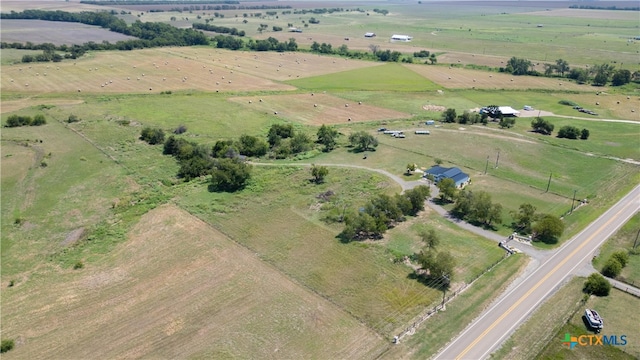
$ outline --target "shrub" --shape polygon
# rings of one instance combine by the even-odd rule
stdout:
[[[590,133],[588,129],[582,129],[580,139],[585,140],[589,139]]]
[[[9,351],[13,349],[15,345],[15,343],[13,339],[5,339],[1,341],[0,346],[0,353],[4,353]]]
[[[598,296],[608,296],[611,289],[611,285],[604,277],[597,273],[592,273],[587,279],[584,285],[583,291],[588,294],[592,294]]]
[[[605,264],[601,272],[603,275],[612,278],[614,278],[618,276],[622,270],[622,264],[615,258],[614,257],[610,257]]]
[[[141,132],[140,139],[152,145],[163,143],[165,138],[164,130],[157,128],[145,127]]]
[[[74,270],[82,269],[84,267],[84,263],[80,260],[76,262],[73,267]]]
[[[31,117],[27,116],[21,116],[17,115],[13,114],[15,115],[10,115],[7,119],[6,123],[6,127],[18,127],[23,126],[30,125],[32,121],[33,121]]]
[[[46,124],[46,120],[43,114],[36,114],[30,124],[32,126],[40,126]]]
[[[67,123],[72,123],[79,122],[80,120],[78,116],[74,114],[70,114],[67,120]]]
[[[563,126],[558,132],[557,138],[561,138],[576,139],[581,135],[581,130],[574,126],[566,125],[568,126]]]
[[[572,106],[578,106],[578,104],[570,100],[560,100],[559,103],[563,105]]]
[[[180,125],[172,132],[175,134],[182,134],[186,132],[187,131],[187,127],[184,125]]]
[[[611,254],[610,258],[616,259],[621,265],[624,268],[627,264],[629,259],[629,255],[627,251],[625,250],[621,250],[615,252]]]

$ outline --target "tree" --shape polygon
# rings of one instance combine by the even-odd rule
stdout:
[[[554,125],[540,117],[537,117],[531,122],[531,126],[534,132],[536,132],[540,133],[544,135],[549,135],[553,132],[554,126]]]
[[[320,184],[320,183],[324,182],[324,178],[328,175],[328,168],[324,166],[316,166],[314,163],[311,168],[311,175],[313,176],[314,180],[315,183]]]
[[[46,120],[43,114],[38,114],[34,116],[33,120],[30,124],[30,126],[40,126],[46,124]],[[162,142],[164,140],[163,138]]]
[[[604,276],[612,278],[614,278],[618,276],[622,270],[623,266],[621,264],[616,258],[612,257],[610,257],[606,262],[601,272]]]
[[[580,139],[585,140],[587,140],[589,138],[590,134],[589,130],[587,129],[582,129],[580,137]]]
[[[442,118],[445,123],[454,123],[456,120],[457,115],[456,114],[456,110],[452,108],[449,108],[445,110],[442,115]]]
[[[0,353],[5,353],[13,349],[15,345],[15,343],[13,339],[3,339],[0,343]]]
[[[210,189],[214,191],[220,191],[231,192],[239,190],[245,187],[251,175],[251,166],[237,159],[232,159],[224,158],[216,161],[215,166],[212,172],[211,184]]]
[[[530,68],[533,64],[529,60],[521,58],[512,57],[508,62],[505,71],[513,74],[514,75],[526,75],[529,71]]]
[[[291,138],[290,145],[291,153],[295,154],[302,153],[310,150],[312,146],[312,142],[310,138],[307,134],[303,133],[297,133]]]
[[[268,145],[263,139],[253,136],[244,134],[240,136],[238,143],[239,147],[239,153],[246,156],[262,156],[266,154],[268,150]]]
[[[589,74],[587,70],[578,68],[574,68],[572,69],[571,69],[568,75],[569,78],[572,79],[576,80],[579,84],[583,84],[587,82],[589,78]]]
[[[606,72],[602,71],[598,71],[592,82],[593,85],[596,86],[602,86],[606,85],[607,82],[609,77]]]
[[[213,159],[207,156],[206,157],[200,156],[196,156],[180,161],[180,168],[178,176],[184,178],[187,182],[195,178],[208,174],[213,166]]]
[[[587,279],[583,287],[583,291],[588,294],[592,294],[598,296],[608,296],[610,292],[611,288],[611,284],[601,275],[597,273],[592,273]]]
[[[412,172],[416,170],[416,164],[414,163],[411,163],[407,164],[407,175],[411,175]]]
[[[632,75],[630,71],[625,69],[619,69],[613,74],[612,83],[613,86],[619,86],[624,85],[630,82],[631,80],[631,75]]]
[[[423,270],[428,271],[428,277],[438,281],[438,287],[447,288],[452,280],[453,279],[454,271],[456,264],[455,258],[447,251],[442,251],[435,254],[432,250],[424,251],[424,250],[416,257]]]
[[[142,129],[140,139],[152,145],[163,143],[165,138],[165,134],[163,130],[158,128],[152,128],[147,126]]]
[[[411,206],[410,207],[409,212],[403,212],[407,215],[415,215],[420,211],[424,210],[424,203],[426,198],[430,196],[430,188],[424,185],[420,185],[412,189],[405,191],[403,195],[405,198],[409,200]]]
[[[562,59],[557,59],[556,61],[555,70],[557,73],[564,77],[564,75],[567,71],[568,73],[570,69],[568,62]]]
[[[268,137],[268,141],[271,147],[274,147],[278,145],[282,139],[293,137],[294,133],[293,125],[289,124],[273,124],[270,128],[267,137]]]
[[[323,151],[328,152],[334,149],[337,143],[336,139],[338,135],[338,131],[335,128],[327,126],[323,124],[319,129],[317,133],[317,138],[318,138],[317,142],[325,146],[324,147]]]
[[[450,178],[445,178],[438,182],[437,186],[440,192],[440,197],[441,201],[446,202],[453,200],[457,191],[454,180]]]
[[[532,205],[528,203],[525,203],[520,205],[518,213],[512,211],[511,215],[514,220],[512,227],[517,231],[521,233],[527,234],[531,232],[531,225],[534,220],[536,208]]]
[[[367,133],[364,131],[358,131],[360,132],[352,133],[349,137],[349,141],[351,145],[355,147],[358,151],[362,151],[373,150],[378,146],[378,141],[372,135]]]
[[[231,153],[230,149],[233,149],[236,153],[234,142],[231,140],[217,140],[212,148],[211,152],[211,156],[215,158],[220,158],[227,157]],[[171,140],[173,136],[168,139]],[[165,148],[167,146],[165,143]]]
[[[532,228],[533,234],[534,234],[533,239],[536,241],[541,241],[549,244],[553,244],[557,243],[558,239],[562,234],[564,230],[564,223],[558,217],[548,214],[543,214],[534,224]]]
[[[440,241],[440,239],[434,229],[424,230],[420,230],[418,234],[429,250],[432,250],[439,245]]]
[[[561,138],[576,139],[581,135],[581,133],[580,129],[574,126],[566,125],[568,126],[563,126],[558,132],[557,138]]]

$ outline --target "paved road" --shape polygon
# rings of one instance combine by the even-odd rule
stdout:
[[[436,359],[483,359],[488,357],[512,332],[542,302],[570,275],[591,259],[595,250],[610,236],[640,209],[640,184],[600,217],[572,239],[568,241],[520,283],[504,295],[493,305],[436,355]]]

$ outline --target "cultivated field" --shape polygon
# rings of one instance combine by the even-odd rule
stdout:
[[[297,284],[259,259],[255,254],[235,244],[222,234],[179,208],[168,205],[146,213],[129,233],[128,240],[102,259],[81,271],[58,271],[57,277],[46,282],[35,281],[3,291],[3,336],[17,339],[19,347],[8,355],[12,358],[95,358],[184,357],[336,358],[364,358],[374,356],[385,345],[380,337],[330,302]]]
[[[103,29],[99,27],[76,23],[35,20],[18,20],[8,19],[2,21],[2,41],[10,43],[17,42],[22,43],[27,42],[31,42],[35,44],[46,43],[51,43],[57,45],[67,44],[65,45],[82,44],[88,42],[102,43],[104,40],[113,43],[119,41],[132,40],[137,38]],[[73,38],[68,37],[71,31],[73,34]]]

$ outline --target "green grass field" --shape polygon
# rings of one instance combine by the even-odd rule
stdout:
[[[640,222],[640,214],[637,213],[614,235],[603,244],[598,255],[593,261],[593,265],[597,270],[601,270],[612,252],[624,250],[630,251],[633,247],[634,243],[636,244],[636,250],[640,249],[640,239],[637,239]],[[623,270],[618,278],[628,283],[637,286],[640,284],[640,255],[629,253],[629,262]]]

